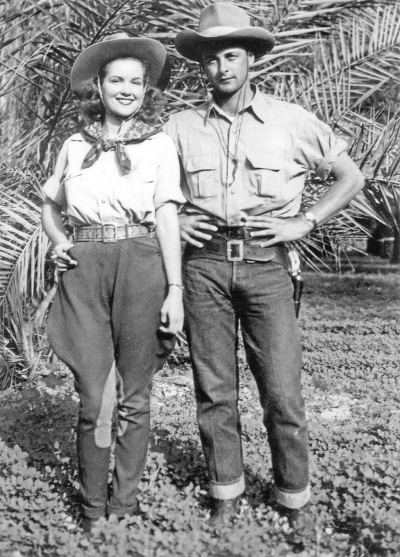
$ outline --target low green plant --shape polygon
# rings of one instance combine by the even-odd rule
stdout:
[[[306,533],[295,534],[267,501],[272,487],[271,462],[255,384],[240,347],[240,408],[242,421],[247,497],[233,526],[214,533],[208,525],[207,475],[196,424],[193,385],[186,345],[181,344],[178,353],[154,380],[152,403],[152,432],[147,464],[139,492],[140,513],[129,520],[101,522],[90,539],[85,538],[78,529],[79,505],[75,450],[75,428],[78,404],[69,372],[62,366],[54,364],[24,383],[0,394],[0,554],[4,557],[100,557],[267,557],[272,556],[332,557],[397,556],[400,550],[400,396],[398,372],[398,357],[400,280],[398,272],[385,274],[347,273],[341,276],[306,273],[306,286],[300,320],[304,349],[304,391],[309,423],[311,458],[312,510],[316,526]]]

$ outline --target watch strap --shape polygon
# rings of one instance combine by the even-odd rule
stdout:
[[[305,211],[307,212],[300,212],[298,216],[312,223],[313,226],[312,231],[316,229],[318,227],[318,223],[313,213],[309,211]]]

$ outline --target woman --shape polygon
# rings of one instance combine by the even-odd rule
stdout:
[[[160,43],[151,39],[130,38],[124,34],[118,34],[83,51],[71,70],[71,88],[79,95],[84,114],[90,125],[64,142],[53,176],[43,186],[46,195],[42,216],[43,227],[54,246],[54,259],[59,270],[63,271],[49,317],[48,331],[50,343],[55,352],[72,370],[80,400],[77,448],[83,508],[82,528],[88,532],[97,519],[112,513],[120,517],[133,514],[137,509],[136,493],[145,463],[149,432],[149,404],[152,376],[163,364],[173,345],[174,335],[182,329],[183,321],[180,245],[177,206],[185,201],[179,189],[179,165],[173,141],[159,130],[160,92],[154,88],[164,89],[168,83],[170,70],[166,51]],[[110,459],[112,418],[116,389],[118,408],[118,426],[111,496],[106,493]],[[63,224],[62,211],[66,213],[73,230],[74,244],[69,240]]]

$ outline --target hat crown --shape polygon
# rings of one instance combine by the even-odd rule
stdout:
[[[199,25],[198,31],[201,33],[207,32],[207,29],[219,27],[228,27],[240,29],[246,28],[251,26],[250,18],[244,10],[233,4],[218,2],[219,3],[212,4],[203,9],[200,14]]]
[[[104,41],[117,40],[122,40],[131,38],[127,33],[123,32],[118,32],[120,33],[115,33],[107,36],[103,38],[103,43]]]

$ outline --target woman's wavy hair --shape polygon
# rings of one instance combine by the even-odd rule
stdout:
[[[80,109],[85,122],[90,125],[95,122],[103,122],[105,115],[105,109],[97,85],[97,79],[102,83],[106,74],[107,66],[112,62],[108,62],[100,71],[93,83],[89,84],[78,93],[76,95],[80,103]],[[165,104],[165,101],[160,90],[154,87],[147,86],[143,102],[135,117],[139,120],[151,125],[154,125],[161,122],[160,116]],[[132,59],[141,63],[144,70],[144,80],[147,81],[147,64],[130,56],[117,59]]]

